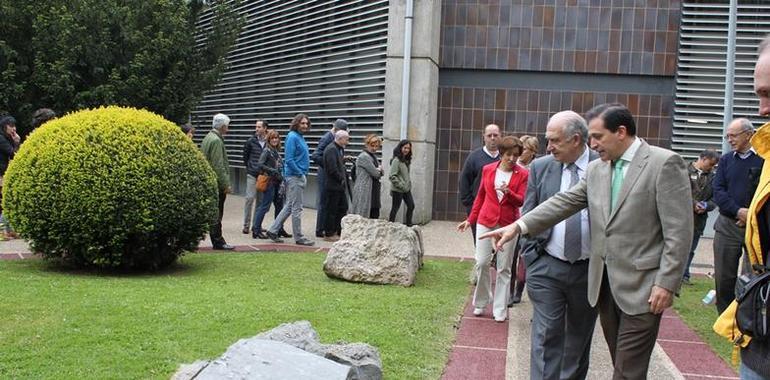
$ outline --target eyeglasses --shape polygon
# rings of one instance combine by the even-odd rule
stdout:
[[[751,132],[751,130],[743,130],[743,131],[736,133],[728,133],[724,136],[727,138],[736,138],[741,135],[745,133]]]

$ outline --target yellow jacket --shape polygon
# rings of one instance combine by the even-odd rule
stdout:
[[[770,123],[766,123],[756,131],[751,140],[752,145],[755,150],[765,161],[763,166],[759,184],[753,198],[748,212],[746,233],[745,234],[745,242],[751,264],[763,264],[762,252],[760,242],[757,214],[761,209],[770,196]]]

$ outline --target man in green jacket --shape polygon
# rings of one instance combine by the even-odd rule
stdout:
[[[230,170],[229,166],[223,138],[229,128],[230,118],[224,114],[218,113],[213,118],[212,129],[204,139],[201,144],[201,149],[205,157],[216,174],[219,195],[218,204],[218,216],[210,228],[210,238],[214,249],[225,250],[234,250],[233,246],[227,244],[222,235],[222,220],[226,195],[231,192],[231,188],[229,174]]]

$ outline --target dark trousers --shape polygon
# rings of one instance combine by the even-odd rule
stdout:
[[[684,279],[689,280],[691,276],[690,267],[694,258],[695,252],[699,242],[700,237],[702,236],[703,230],[694,230],[693,240],[691,246],[691,250],[688,259],[687,265],[685,269],[685,272],[683,276]]]
[[[222,221],[226,196],[226,193],[220,191],[218,198],[218,215],[216,220],[210,226],[210,233],[209,233],[213,248],[220,247],[226,244],[226,242],[222,235]]]
[[[745,228],[739,227],[735,225],[735,221],[723,215],[719,215],[714,225],[715,233],[713,244],[714,264],[715,274],[714,278],[716,294],[716,304],[718,312],[721,315],[724,311],[735,298],[735,288],[739,265],[739,261],[742,254],[742,247],[744,242]]]
[[[377,208],[370,208],[370,218],[373,219],[379,219],[380,213],[380,209],[379,207]]]
[[[317,214],[315,230],[316,236],[320,236],[323,234],[326,221],[325,199],[325,184],[326,180],[325,175],[323,168],[319,168],[317,175],[317,191],[316,214]]]
[[[272,203],[274,207],[275,219],[277,217],[283,207],[283,198],[279,193],[279,184],[271,181],[263,195],[261,202],[257,208],[252,231],[255,234],[262,232],[261,225],[264,218]],[[282,227],[280,231],[284,231]]]
[[[588,271],[588,260],[579,261],[572,264],[545,254],[535,258],[527,268],[528,285],[527,290],[533,306],[533,315],[531,333],[530,375],[532,379],[585,379],[588,372],[591,342],[596,320],[597,312],[590,304],[587,297]],[[538,255],[532,252],[527,255]]]
[[[397,192],[391,191],[392,202],[392,206],[389,217],[389,222],[395,222],[396,215],[399,210],[402,200],[406,204],[407,210],[406,208],[405,223],[408,226],[412,226],[412,220],[413,212],[415,207],[414,202],[411,191],[404,193]]]
[[[614,299],[609,283],[605,267],[597,306],[604,335],[609,348],[614,367],[613,380],[623,380],[646,379],[651,354],[655,344],[661,320],[661,315],[647,313],[636,315],[629,315],[620,310]]]
[[[341,233],[341,220],[347,211],[347,205],[346,192],[343,190],[327,190],[324,194],[324,205],[326,222],[323,229],[326,236],[331,236]]]

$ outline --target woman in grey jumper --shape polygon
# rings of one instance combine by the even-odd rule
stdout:
[[[383,173],[382,167],[376,155],[377,150],[381,148],[381,139],[376,135],[370,134],[365,137],[365,147],[363,152],[359,154],[355,162],[356,176],[352,194],[352,213],[368,218],[379,219],[380,204],[380,179]]]

